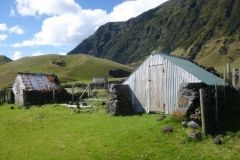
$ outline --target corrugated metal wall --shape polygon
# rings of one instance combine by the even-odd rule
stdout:
[[[181,68],[175,65],[169,61],[158,54],[150,56],[128,79],[124,84],[128,84],[132,91],[132,100],[133,106],[135,111],[140,112],[146,112],[148,113],[152,111],[155,112],[164,112],[168,114],[173,113],[171,112],[178,108],[177,103],[177,96],[179,87],[182,82],[201,82],[201,81]]]
[[[166,76],[165,81],[166,84],[164,90],[165,102],[166,110],[165,108],[165,113],[169,114],[171,113],[178,108],[177,101],[178,90],[180,86],[181,83],[186,82],[201,82],[201,81],[181,68],[175,65],[166,59],[164,61],[164,68],[166,72]],[[154,56],[158,56],[160,55],[156,55]]]

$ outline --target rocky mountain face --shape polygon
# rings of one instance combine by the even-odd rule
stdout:
[[[225,65],[226,62],[240,60],[240,0],[170,0],[161,5],[125,22],[111,22],[102,26],[91,36],[81,42],[78,46],[67,54],[76,54],[83,53],[97,57],[109,59],[116,62],[136,66],[154,50],[156,50],[180,56],[207,66],[216,66]]]

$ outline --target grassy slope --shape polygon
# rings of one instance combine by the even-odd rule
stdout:
[[[109,69],[110,70],[122,69],[126,71],[132,72],[134,69],[111,61],[90,56],[81,54],[76,55],[70,55],[66,56],[58,55],[48,55],[32,57],[25,57],[15,61],[10,62],[4,65],[0,65],[0,88],[8,86],[12,86],[18,71],[19,72],[45,73],[53,73],[57,75],[61,82],[83,81],[90,80],[94,77],[98,77],[98,76],[102,77],[111,78],[108,73]],[[54,62],[64,62],[66,66],[60,66],[53,63]]]

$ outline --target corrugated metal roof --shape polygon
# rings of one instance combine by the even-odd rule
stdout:
[[[37,90],[40,91],[52,91],[53,89],[57,90],[58,87],[54,80],[55,78],[53,74],[46,74],[28,73],[18,73],[18,77],[19,77],[24,87],[24,90],[27,91]]]
[[[214,84],[222,85],[223,81],[222,79],[211,73],[202,68],[195,64],[189,61],[179,57],[170,55],[170,54],[163,53],[161,52],[154,51],[153,50],[152,55],[157,54],[161,55],[163,57],[169,61],[183,69],[197,78],[208,85],[216,85]]]

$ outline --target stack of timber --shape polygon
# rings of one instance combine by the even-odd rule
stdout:
[[[114,115],[129,115],[133,113],[134,112],[132,106],[131,96],[130,89],[128,85],[118,84],[111,84],[110,88],[109,89],[109,93],[108,100],[109,98],[108,104],[106,107],[106,113],[110,113]]]

